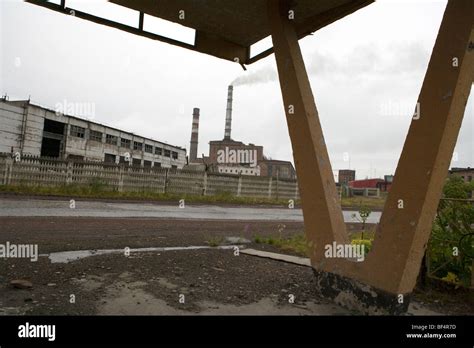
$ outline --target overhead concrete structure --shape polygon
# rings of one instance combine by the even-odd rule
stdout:
[[[474,2],[470,0],[450,0],[446,9],[418,101],[420,113],[413,117],[372,250],[361,263],[351,259],[325,257],[325,246],[349,244],[341,210],[337,200],[334,179],[319,118],[298,41],[301,38],[369,4],[372,1],[302,0],[295,1],[273,0],[211,1],[169,0],[155,1],[139,0],[111,0],[115,3],[140,12],[139,26],[133,29],[121,27],[102,19],[90,18],[80,13],[76,16],[149,37],[143,30],[143,13],[173,21],[196,29],[195,45],[182,46],[242,64],[249,64],[273,52],[276,59],[289,132],[292,144],[302,204],[306,236],[310,243],[311,263],[316,275],[318,287],[321,293],[344,305],[370,313],[402,313],[407,309],[420,267],[460,127],[474,75]],[[254,57],[250,57],[250,45],[269,35],[273,38],[273,47]],[[68,14],[64,3],[55,5],[36,0],[27,0]],[[179,20],[182,9],[186,20]]]
[[[267,14],[267,0],[224,0],[216,1],[202,0],[198,1],[190,0],[108,0],[111,2],[137,11],[137,26],[130,26],[67,7],[67,1],[63,0],[58,4],[42,0],[24,0],[27,2],[38,5],[69,15],[73,13],[75,17],[85,19],[100,24],[109,26],[135,34],[211,55],[241,64],[250,64],[273,53],[272,47],[254,56],[251,55],[251,45],[271,35]],[[298,38],[302,38],[323,27],[373,2],[373,0],[299,0],[293,2],[294,23]],[[196,30],[194,44],[185,43],[168,37],[149,32],[144,30],[145,14],[168,20]]]

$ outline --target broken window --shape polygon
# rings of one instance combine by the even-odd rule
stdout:
[[[121,138],[121,147],[127,148],[129,149],[131,144],[131,140],[127,139]]]
[[[91,130],[90,132],[89,139],[93,141],[102,142],[102,133],[100,132]]]
[[[84,138],[85,136],[85,128],[84,128],[77,126],[71,125],[70,135],[73,136],[80,138]]]
[[[134,145],[133,149],[136,150],[140,150],[140,152],[143,148],[143,143],[135,141],[134,140]]]
[[[106,143],[108,144],[117,145],[117,140],[118,140],[117,136],[109,135],[111,134],[106,134]]]

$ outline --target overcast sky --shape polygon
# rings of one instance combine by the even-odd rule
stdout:
[[[201,110],[199,141],[199,154],[208,154],[208,141],[223,139],[224,131],[227,87],[235,78],[232,133],[232,139],[264,146],[264,153],[274,159],[293,160],[281,95],[276,75],[275,59],[273,55],[249,66],[246,73],[237,64],[79,19],[16,0],[0,0],[0,93],[9,95],[11,100],[31,98],[32,102],[53,108],[61,105],[94,106],[93,120],[188,149],[191,131],[192,109],[198,106]],[[301,46],[334,170],[347,168],[356,169],[358,178],[377,177],[394,173],[447,1],[385,1],[377,2],[301,40]],[[470,97],[456,148],[457,159],[451,166],[474,166],[474,105]],[[107,14],[130,25],[136,25],[137,13],[100,0],[68,0],[67,6],[99,14]],[[190,41],[192,33],[145,18],[145,28]]]

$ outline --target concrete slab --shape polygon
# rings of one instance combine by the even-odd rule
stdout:
[[[300,265],[303,266],[311,267],[310,260],[309,258],[306,258],[289,255],[281,254],[253,249],[244,249],[239,252],[243,254],[271,259]]]

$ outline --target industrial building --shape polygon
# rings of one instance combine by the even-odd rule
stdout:
[[[389,192],[391,188],[393,181],[393,175],[384,175],[384,179],[378,178],[374,178],[358,180],[350,181],[348,184],[350,189],[377,189],[381,192]]]
[[[74,12],[76,17],[220,58],[246,66],[273,54],[276,62],[284,110],[296,105],[286,115],[295,163],[298,168],[298,185],[300,190],[306,237],[315,278],[315,289],[319,294],[351,309],[368,314],[402,314],[407,311],[418,277],[450,163],[461,126],[472,85],[472,69],[474,65],[474,55],[472,51],[472,29],[474,21],[474,2],[470,0],[448,1],[436,38],[417,102],[428,117],[412,118],[395,174],[396,179],[393,183],[377,228],[376,240],[363,263],[346,258],[327,258],[324,252],[325,245],[337,241],[342,244],[351,244],[339,203],[325,140],[299,40],[364,7],[371,6],[372,0],[315,1],[311,0],[285,1],[229,1],[225,3],[214,1],[180,1],[166,1],[167,6],[157,6],[154,1],[109,0],[138,15],[135,24],[127,25],[79,11]],[[195,43],[190,44],[143,30],[144,14],[175,22],[195,30]],[[64,1],[59,4],[37,0],[25,0],[65,15],[71,14]],[[272,40],[273,46],[255,55],[250,54],[252,45],[269,36]],[[184,21],[176,15],[181,11],[187,15]],[[403,211],[398,207],[401,197],[405,203]],[[377,23],[367,23],[377,30]],[[457,65],[452,64],[454,56]]]
[[[224,136],[223,140],[214,140],[209,142],[209,156],[197,157],[199,122],[200,113],[198,108],[194,108],[193,113],[192,129],[190,147],[190,156],[189,161],[190,167],[198,168],[202,170],[227,174],[273,177],[281,179],[288,179],[292,180],[296,179],[296,173],[291,161],[273,160],[265,157],[263,147],[251,143],[247,144],[240,141],[233,140],[231,137],[233,92],[233,87],[231,84],[228,88],[226,114]]]
[[[338,184],[341,185],[348,185],[349,182],[355,180],[356,170],[344,169],[338,171]]]
[[[172,168],[181,169],[186,163],[186,150],[180,147],[174,146],[128,132],[87,120],[65,114],[34,104],[27,100],[21,101],[10,101],[5,97],[0,100],[0,153],[18,153],[26,155],[57,158],[62,159],[80,161],[85,160],[112,163],[125,163],[135,166]]]
[[[464,168],[454,167],[449,170],[449,175],[452,176],[456,176],[461,177],[464,182],[468,183],[473,181],[474,175],[474,168],[469,168],[471,167]]]

